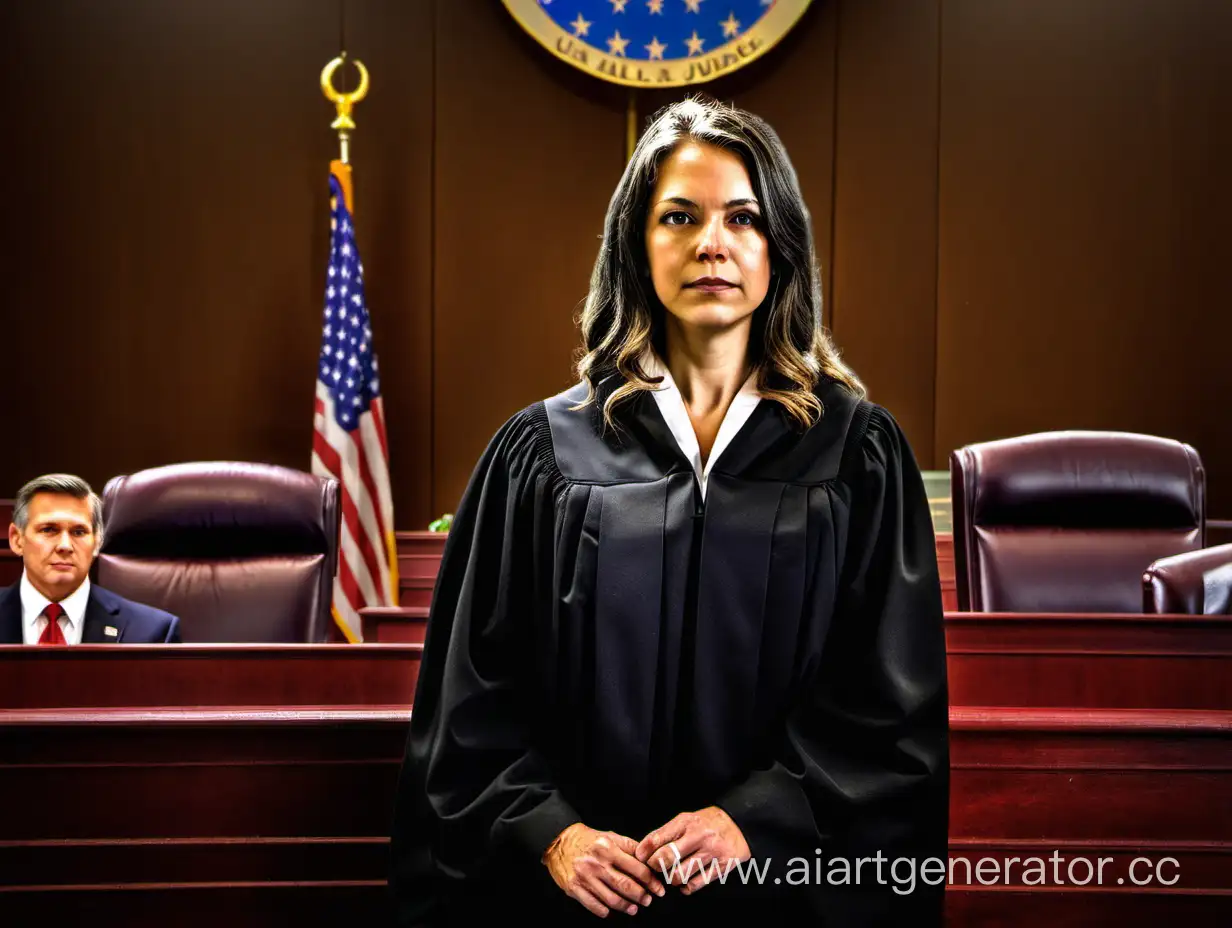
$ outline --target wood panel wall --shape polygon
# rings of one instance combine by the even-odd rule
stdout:
[[[397,525],[411,530],[455,506],[475,460],[499,423],[522,406],[569,385],[576,338],[573,319],[584,294],[606,203],[624,162],[627,92],[590,79],[544,53],[493,0],[112,0],[26,0],[0,9],[10,52],[0,62],[9,132],[1,151],[7,221],[0,223],[0,307],[9,337],[8,401],[0,407],[0,496],[41,471],[74,470],[100,486],[110,476],[181,459],[243,459],[307,468],[327,237],[327,163],[337,150],[316,75],[343,43],[372,70],[372,93],[356,110],[355,162],[358,229],[388,411]],[[847,358],[905,427],[922,466],[940,468],[959,444],[1050,428],[1110,428],[1166,434],[1194,443],[1208,465],[1212,515],[1232,513],[1232,439],[1222,404],[1230,394],[1232,174],[1232,6],[1202,0],[818,0],[777,52],[707,89],[766,115],[791,150],[811,212],[825,281],[826,318]],[[635,101],[641,118],[674,96],[654,93]]]

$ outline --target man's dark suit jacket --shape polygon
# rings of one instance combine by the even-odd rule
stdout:
[[[161,643],[177,643],[181,641],[178,618],[170,613],[128,600],[92,583],[84,618],[82,644],[133,643],[138,644]],[[22,628],[22,606],[19,582],[0,590],[0,644],[22,644],[24,640]],[[104,634],[107,625],[117,630],[116,636]]]

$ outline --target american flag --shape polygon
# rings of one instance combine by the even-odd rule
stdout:
[[[397,604],[397,576],[387,443],[377,357],[373,349],[373,334],[364,296],[363,267],[357,252],[353,222],[337,169],[350,170],[346,165],[336,164],[330,176],[331,244],[327,274],[321,348],[316,389],[312,467],[313,474],[336,477],[342,485],[342,518],[339,565],[333,592],[333,616],[348,641],[362,642],[360,607]]]

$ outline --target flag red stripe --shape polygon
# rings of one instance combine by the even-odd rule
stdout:
[[[315,431],[313,438],[313,449],[321,459],[323,464],[330,474],[341,481],[341,463],[339,454],[320,431]]]
[[[380,539],[384,540],[389,527],[384,524],[381,510],[380,501],[368,456],[365,451],[358,429],[349,433],[351,439],[357,450],[360,477],[367,491],[372,507]],[[379,573],[374,575],[374,579],[379,578]]]
[[[354,499],[348,488],[344,484],[342,495],[342,511],[344,522],[347,526],[372,579],[374,587],[379,591],[381,586],[380,573],[375,561],[375,554],[368,533],[364,531]]]
[[[339,565],[338,578],[343,594],[353,609],[357,611],[364,605],[363,598],[348,561],[342,557]]]
[[[385,458],[388,462],[389,458],[388,446],[383,414],[383,403],[374,400],[370,406],[374,428],[379,438],[382,451]]]

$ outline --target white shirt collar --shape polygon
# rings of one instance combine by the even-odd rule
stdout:
[[[20,595],[23,611],[23,633],[26,643],[37,643],[47,620],[40,618],[50,601],[34,587],[23,569],[20,585]],[[64,612],[62,625],[66,641],[70,644],[80,644],[82,640],[85,614],[90,594],[90,580],[88,575],[76,590],[60,602]]]
[[[656,353],[652,351],[643,356],[641,366],[649,377],[663,377],[663,381],[652,393],[660,412],[672,433],[680,449],[689,460],[697,477],[701,495],[704,500],[709,473],[719,457],[752,414],[761,398],[756,386],[756,372],[752,372],[728,407],[710,453],[703,468],[699,443],[682,396],[669,370]]]

